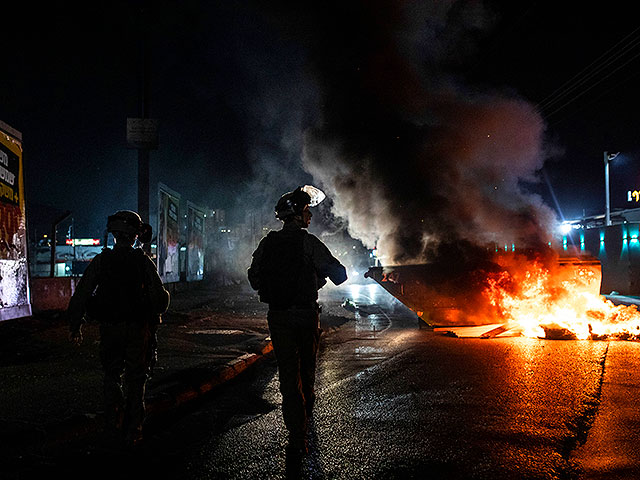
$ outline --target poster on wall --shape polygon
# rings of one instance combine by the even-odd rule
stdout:
[[[204,232],[205,219],[206,215],[203,209],[190,202],[187,202],[187,261],[187,281],[197,281],[203,279],[204,269],[204,259],[205,247],[204,243],[205,239]]]
[[[22,144],[22,134],[0,120],[0,320],[19,318],[31,315],[31,309],[28,280],[26,217],[24,190]]]
[[[158,183],[158,204],[157,251],[157,266],[159,274],[164,283],[178,282],[180,280],[179,261],[179,253],[180,223],[179,219],[180,195],[162,183]]]

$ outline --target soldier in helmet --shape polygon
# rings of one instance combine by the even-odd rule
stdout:
[[[104,374],[105,427],[112,434],[120,436],[133,448],[142,441],[142,426],[144,418],[144,400],[145,388],[156,356],[156,332],[163,313],[167,310],[169,303],[169,293],[164,287],[153,262],[141,248],[133,248],[137,238],[142,244],[151,241],[151,227],[143,222],[137,213],[130,211],[119,211],[108,217],[107,231],[113,234],[115,245],[112,249],[106,248],[92,260],[81,278],[69,303],[67,313],[70,324],[70,340],[78,344],[82,342],[82,326],[87,318],[98,320],[100,331],[100,357]]]
[[[262,239],[254,253],[248,276],[251,287],[258,291],[261,301],[269,305],[268,322],[273,345],[278,364],[280,388],[283,398],[282,402],[283,418],[289,433],[288,453],[297,455],[307,453],[307,442],[306,437],[308,420],[312,413],[315,397],[314,386],[318,343],[320,334],[319,319],[318,290],[325,285],[327,276],[335,285],[343,283],[347,278],[346,270],[317,237],[307,231],[312,215],[310,208],[324,199],[324,193],[312,186],[304,186],[283,195],[277,203],[275,210],[276,217],[284,223],[280,231],[272,231]]]

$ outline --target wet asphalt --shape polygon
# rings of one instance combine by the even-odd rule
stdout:
[[[428,478],[419,475],[429,469],[439,475],[430,478],[556,478],[561,479],[640,478],[640,454],[638,450],[640,344],[633,342],[567,341],[517,338],[493,339],[462,339],[435,335],[377,285],[349,285],[323,292],[323,327],[326,333],[320,357],[318,413],[315,422],[315,453],[300,467],[307,478]],[[285,466],[281,453],[284,436],[278,405],[277,382],[265,318],[266,309],[245,285],[220,288],[202,288],[176,294],[160,332],[160,363],[147,391],[152,421],[217,389],[257,364],[272,372],[262,380],[247,419],[220,436],[204,433],[198,448],[181,453],[180,461],[190,466],[184,478],[268,478],[280,478]],[[77,349],[67,342],[64,318],[54,312],[21,321],[0,323],[0,371],[4,386],[0,393],[1,478],[27,478],[14,475],[32,461],[95,433],[100,426],[100,374],[97,356],[97,326],[87,325],[84,344]],[[342,302],[349,297],[360,310]]]

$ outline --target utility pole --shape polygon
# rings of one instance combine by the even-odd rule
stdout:
[[[146,16],[149,8],[147,0],[140,0],[134,4],[136,24],[138,36],[139,61],[138,66],[138,118],[127,118],[127,143],[129,147],[137,149],[138,157],[138,213],[144,223],[149,223],[149,196],[150,150],[157,148],[158,143],[157,120],[150,118],[150,55],[148,41],[148,30]],[[150,244],[145,244],[143,248],[150,254]]]
[[[149,65],[150,61],[149,56],[145,17],[145,7],[141,4],[138,10],[139,19],[138,30],[140,37],[140,53],[139,78],[139,118],[144,119],[148,118],[149,114],[150,101],[149,94]],[[149,223],[149,149],[146,145],[138,146],[138,212],[141,217],[143,222]]]
[[[610,154],[605,151],[604,154],[605,176],[605,222],[606,226],[611,226],[610,209],[610,169],[609,165],[611,161],[615,159],[620,153]]]

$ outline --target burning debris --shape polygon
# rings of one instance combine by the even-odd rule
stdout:
[[[414,311],[437,331],[459,337],[476,337],[491,338],[507,336],[523,336],[552,339],[640,340],[640,313],[634,305],[617,305],[600,295],[601,274],[599,260],[588,256],[562,257],[549,250],[543,254],[531,253],[499,252],[492,256],[490,261],[469,263],[456,267],[452,265],[447,269],[435,264],[387,267],[373,267],[367,274]]]
[[[600,294],[601,275],[599,262],[593,257],[558,258],[555,262],[544,262],[538,258],[524,261],[516,256],[504,256],[498,259],[506,269],[503,273],[489,277],[484,292],[492,305],[496,307],[501,317],[509,327],[519,329],[524,336],[559,339],[619,339],[640,340],[640,314],[635,306],[615,305]]]

